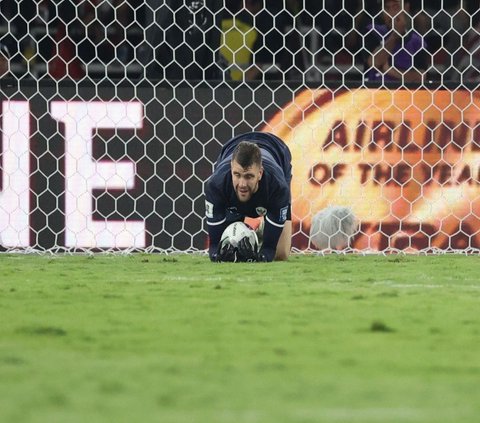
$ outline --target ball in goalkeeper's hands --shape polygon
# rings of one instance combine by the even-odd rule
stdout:
[[[246,237],[249,241],[253,249],[258,248],[258,239],[256,234],[254,230],[244,223],[239,221],[231,224],[225,229],[221,237],[220,245],[222,246],[226,243],[230,244],[234,247],[238,247],[239,242]]]
[[[357,233],[359,224],[358,220],[350,208],[341,206],[330,206],[315,214],[312,219],[310,231],[310,241],[313,246],[320,250],[330,249],[331,250],[341,250],[347,248],[350,244],[351,238]]]

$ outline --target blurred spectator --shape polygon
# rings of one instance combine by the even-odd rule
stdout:
[[[35,2],[32,0],[19,1],[11,0],[2,0],[0,3],[2,17],[7,21],[8,32],[2,40],[2,44],[8,47],[10,54],[10,70],[15,64],[19,65],[24,64],[28,61],[31,50],[32,40],[30,36],[32,26],[36,11]]]
[[[53,48],[53,58],[49,63],[49,72],[51,76],[57,79],[64,77],[79,79],[85,76],[87,67],[91,64],[98,63],[104,66],[104,71],[99,73],[105,75],[108,71],[108,66],[114,64],[124,67],[133,59],[133,45],[139,43],[129,38],[129,30],[140,27],[140,16],[136,16],[135,11],[140,7],[140,0],[87,0],[66,1],[58,0],[53,0],[58,13],[52,21],[52,25],[56,28],[55,42]]]
[[[145,5],[146,15],[145,19],[146,39],[140,53],[141,61],[146,68],[146,77],[154,79],[193,80],[218,79],[221,74],[217,61],[217,56],[220,43],[220,19],[224,1],[218,0],[147,0]]]
[[[323,0],[324,5],[318,16],[318,21],[323,39],[323,61],[330,63],[335,63],[335,57],[340,53],[347,57],[343,60],[348,60],[351,64],[353,61],[353,56],[360,46],[361,38],[355,28],[355,17],[360,11],[363,3],[359,0],[342,1],[336,0]]]
[[[84,2],[72,1],[53,0],[57,12],[52,18],[50,22],[56,29],[53,47],[52,58],[48,63],[48,72],[51,77],[55,79],[61,79],[65,77],[73,79],[80,79],[85,76],[85,71],[79,58],[78,46],[82,36],[84,27],[82,22]]]
[[[82,3],[78,9],[81,20],[81,32],[79,50],[79,55],[82,61],[86,64],[96,61],[106,65],[116,60],[116,64],[126,65],[132,59],[133,53],[132,48],[134,41],[130,39],[128,30],[141,27],[140,16],[136,16],[135,11],[139,6],[140,0],[111,0],[107,1],[101,0],[90,0]]]
[[[423,5],[421,17],[423,28],[432,28],[441,36],[443,47],[450,53],[455,52],[461,44],[461,37],[468,30],[470,23],[470,19],[466,11],[466,0],[423,0]]]
[[[410,0],[384,0],[384,9],[382,14],[383,24],[372,23],[367,26],[367,32],[365,38],[365,48],[368,52],[365,67],[367,81],[393,81],[421,83],[426,69],[427,57],[426,45],[420,34],[412,28],[412,19],[410,13]]]
[[[276,65],[284,49],[284,39],[280,29],[285,25],[279,22],[281,16],[280,11],[271,5],[268,10],[264,7],[263,0],[233,0],[227,3],[230,13],[223,17],[221,22],[222,38],[220,53],[222,62],[226,63],[231,79],[236,81],[261,79],[268,72],[277,70]]]
[[[459,53],[456,61],[455,62],[455,72],[452,78],[455,82],[460,82],[468,84],[473,84],[471,83],[480,84],[480,13],[478,13],[473,15],[472,24],[472,28],[468,31],[460,53]]]
[[[304,39],[310,26],[311,29],[311,17],[303,6],[303,0],[286,0],[285,3],[281,0],[278,0],[269,2],[269,8],[273,13],[280,12],[275,17],[275,24],[282,34],[284,41],[281,49],[277,52],[279,57],[276,61],[281,69],[284,73],[287,80],[301,80],[303,74],[311,61],[305,60],[305,56],[311,54],[306,47],[306,43]]]
[[[442,71],[445,79],[455,78],[458,74],[456,68],[459,59],[456,54],[461,54],[460,49],[471,25],[472,14],[478,12],[479,0],[423,0],[423,6],[422,13],[418,14],[419,27],[425,28],[425,36],[427,37],[431,52],[437,56],[437,64],[441,65]]]
[[[0,43],[0,78],[4,78],[9,76],[10,72],[10,54],[8,49],[5,45]]]

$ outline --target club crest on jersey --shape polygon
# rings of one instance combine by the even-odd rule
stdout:
[[[226,209],[227,219],[229,221],[234,221],[238,219],[241,215],[238,211],[237,207],[233,206],[234,207],[229,207]]]
[[[288,206],[283,208],[280,211],[280,220],[281,222],[285,222],[287,219],[288,210]]]
[[[267,213],[267,209],[263,207],[256,207],[256,213],[260,216],[265,216]]]

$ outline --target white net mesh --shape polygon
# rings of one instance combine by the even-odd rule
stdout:
[[[198,1],[158,0],[21,1],[3,0],[0,4],[0,131],[0,249],[193,251],[205,249],[208,241],[204,223],[203,184],[210,174],[222,144],[235,134],[260,129],[278,134],[290,146],[293,157],[293,247],[299,251],[314,248],[309,237],[312,216],[329,206],[350,207],[361,225],[350,245],[360,251],[477,251],[480,247],[480,23],[477,0],[410,1],[390,0],[315,1],[203,0]]]

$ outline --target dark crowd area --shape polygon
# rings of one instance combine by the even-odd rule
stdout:
[[[130,79],[154,81],[258,81],[273,80],[318,83],[326,80],[393,81],[422,83],[433,80],[452,81],[460,83],[480,83],[480,13],[477,0],[267,0],[143,0],[21,0],[2,0],[0,4],[0,74],[2,78],[72,80]]]

